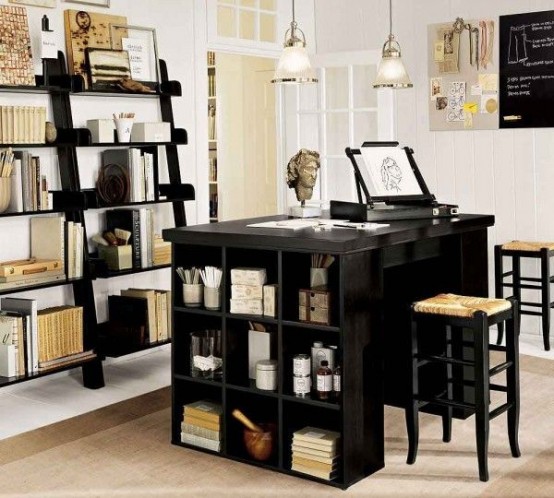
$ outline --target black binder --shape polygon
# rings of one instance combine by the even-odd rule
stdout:
[[[454,217],[458,215],[458,206],[454,205],[439,203],[433,194],[431,194],[415,161],[412,148],[406,147],[398,149],[398,142],[364,142],[361,148],[368,147],[393,148],[397,154],[399,149],[405,153],[407,161],[418,186],[417,193],[402,194],[399,187],[390,182],[388,186],[392,191],[397,188],[396,192],[378,193],[375,184],[370,185],[371,173],[365,170],[363,174],[357,161],[357,157],[362,156],[362,149],[346,148],[346,154],[353,166],[356,184],[358,203],[335,201],[330,202],[331,218],[338,219],[348,219],[352,221],[384,221],[427,218]],[[403,153],[399,154],[403,159]],[[365,162],[362,167],[366,168]],[[373,190],[373,195],[369,190]]]

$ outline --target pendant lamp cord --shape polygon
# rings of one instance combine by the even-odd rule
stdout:
[[[389,34],[392,35],[392,0],[389,0]],[[293,1],[294,3],[294,0]]]
[[[295,22],[295,0],[292,0],[292,21]]]

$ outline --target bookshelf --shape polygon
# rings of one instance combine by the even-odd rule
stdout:
[[[0,217],[38,216],[63,213],[67,221],[81,223],[84,229],[84,240],[88,241],[85,216],[86,210],[164,203],[172,203],[175,226],[186,226],[184,202],[195,199],[194,186],[181,183],[181,178],[177,146],[188,144],[187,130],[175,128],[171,98],[182,95],[180,83],[169,80],[166,63],[160,59],[161,82],[158,91],[152,94],[139,94],[127,92],[85,92],[83,79],[79,76],[69,76],[64,54],[59,51],[57,59],[43,60],[44,76],[36,76],[36,87],[14,87],[0,86],[0,93],[31,94],[44,94],[49,96],[53,113],[53,121],[58,133],[57,142],[50,144],[12,144],[14,148],[32,149],[36,147],[55,148],[57,152],[62,191],[53,192],[53,209],[47,211],[2,213]],[[106,206],[100,203],[94,189],[81,189],[77,153],[77,147],[134,147],[156,151],[159,146],[165,147],[169,177],[169,184],[156,184],[157,189],[154,201]],[[171,122],[171,141],[166,143],[93,144],[88,129],[73,128],[71,97],[78,97],[82,95],[104,97],[122,97],[159,100],[162,121]],[[84,386],[91,389],[104,387],[102,360],[109,351],[103,351],[100,335],[104,325],[97,322],[93,281],[97,278],[106,278],[171,268],[167,265],[119,272],[109,272],[87,251],[85,242],[83,253],[83,277],[0,290],[0,295],[9,295],[27,291],[64,286],[71,287],[75,305],[83,307],[84,315],[83,324],[84,350],[93,350],[96,355],[44,372],[32,373],[16,377],[0,377],[0,388],[62,371],[81,367]],[[145,345],[145,350],[168,342],[164,341],[159,343]],[[7,148],[10,144],[1,144],[0,148]]]
[[[219,214],[218,203],[219,199],[218,176],[218,162],[217,131],[217,101],[216,74],[216,54],[212,51],[208,51],[207,56],[208,90],[208,104],[207,108],[208,116],[208,147],[209,169],[209,218],[210,222],[217,222],[219,219]]]
[[[371,306],[359,306],[361,296],[371,296],[373,283],[362,275],[373,263],[371,253],[352,253],[336,246],[326,249],[337,258],[329,270],[329,290],[332,296],[330,325],[300,322],[298,318],[299,289],[309,288],[310,248],[300,237],[293,238],[286,233],[286,244],[258,243],[260,230],[249,232],[242,221],[222,223],[212,230],[208,225],[164,231],[164,238],[173,242],[174,267],[217,266],[223,269],[221,311],[212,311],[202,308],[188,308],[183,303],[182,284],[173,270],[173,316],[175,332],[172,347],[172,444],[344,489],[384,467],[382,376],[378,330],[372,327]],[[292,359],[298,353],[309,353],[314,340],[336,345],[343,372],[342,396],[325,401],[316,398],[313,392],[305,397],[297,397],[293,391]],[[341,457],[336,478],[329,481],[291,470],[292,465],[291,442],[293,433],[307,426],[339,432]],[[265,268],[267,272],[267,283],[278,284],[276,317],[246,315],[230,313],[230,269],[243,266]],[[221,428],[222,432],[221,451],[215,452],[181,442],[181,423],[183,419],[183,406],[199,400],[212,400],[222,405]],[[263,323],[271,335],[271,358],[278,360],[278,388],[274,391],[264,391],[256,388],[248,373],[248,339],[249,321]],[[223,370],[222,378],[213,380],[192,375],[190,354],[191,332],[214,329],[221,330]],[[242,426],[230,415],[237,407],[256,423],[271,422],[277,425],[277,447],[270,459],[262,462],[252,459],[245,450],[242,437]],[[376,383],[365,384],[363,379],[377,378]]]

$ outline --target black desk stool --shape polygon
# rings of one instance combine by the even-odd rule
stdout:
[[[513,241],[502,245],[495,245],[495,290],[497,298],[503,298],[504,287],[511,287],[513,291],[513,296],[519,303],[519,315],[528,315],[541,316],[544,346],[546,351],[550,350],[549,334],[550,330],[550,309],[554,304],[550,300],[550,283],[554,282],[554,277],[550,277],[550,257],[554,255],[554,242],[535,242]],[[521,258],[531,258],[540,259],[541,267],[541,278],[521,277]],[[533,289],[541,291],[541,302],[521,302],[521,289]],[[507,272],[503,270],[503,256],[512,257],[512,270]],[[498,330],[497,344],[501,344],[503,336],[503,325],[499,323]],[[541,308],[541,311],[524,310],[521,306],[528,307]],[[512,283],[505,282],[506,278],[512,276]]]
[[[507,411],[509,442],[513,457],[520,457],[518,439],[519,411],[519,368],[518,353],[519,326],[517,302],[513,299],[507,300],[470,297],[451,294],[441,294],[435,297],[414,303],[412,307],[411,353],[412,359],[411,377],[412,401],[407,405],[406,416],[409,444],[407,463],[412,465],[416,459],[418,443],[418,410],[425,405],[434,405],[444,408],[447,420],[443,427],[443,440],[450,441],[450,429],[453,407],[475,412],[477,450],[480,481],[488,481],[488,449],[489,421]],[[438,395],[423,395],[426,386],[419,382],[419,369],[425,365],[438,363],[446,366],[446,390]],[[443,355],[426,354],[418,349],[418,333],[425,334],[422,325],[446,328],[446,351]],[[489,344],[489,326],[506,321],[506,348]],[[467,386],[474,386],[475,403],[455,401],[452,387],[458,383]],[[474,348],[474,362],[452,357],[452,343]],[[507,392],[507,402],[489,412],[490,390]],[[489,364],[489,350],[505,351],[506,361],[492,368]],[[453,377],[452,367],[472,368],[474,381],[461,380],[461,376]],[[506,369],[506,386],[490,383],[490,378]],[[462,337],[452,338],[452,332],[461,334],[463,329],[471,329],[474,341],[462,341]]]

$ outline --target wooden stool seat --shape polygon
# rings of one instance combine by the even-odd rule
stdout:
[[[502,245],[503,250],[517,251],[538,252],[542,249],[546,249],[550,251],[554,250],[554,242],[543,242],[521,241],[516,240],[509,242]]]
[[[454,294],[439,294],[439,295],[414,303],[414,312],[468,318],[472,318],[477,311],[481,311],[490,316],[510,309],[511,305],[509,301],[502,299],[484,298],[458,295]]]
[[[434,297],[413,303],[411,326],[411,360],[410,377],[411,399],[406,408],[406,419],[409,445],[407,463],[414,464],[417,454],[419,434],[419,410],[429,405],[432,413],[442,414],[443,423],[443,442],[450,442],[451,436],[453,409],[460,409],[475,415],[476,440],[479,474],[480,481],[489,480],[488,458],[489,422],[503,413],[507,414],[508,439],[513,457],[520,457],[518,436],[520,401],[519,388],[519,306],[515,299],[491,299],[450,294],[440,294]],[[505,322],[506,328],[506,348],[489,344],[489,327]],[[491,410],[491,390],[506,393],[506,402]],[[491,367],[489,354],[491,350],[505,352],[505,361]],[[429,378],[439,375],[444,369],[444,385],[430,392]],[[506,384],[495,383],[491,378],[505,371]],[[426,338],[433,333],[432,345],[418,337]],[[473,396],[466,390],[471,387]]]
[[[505,288],[511,289],[514,297],[519,304],[519,315],[529,315],[541,317],[544,347],[546,351],[550,351],[550,311],[554,304],[551,300],[550,284],[554,283],[554,278],[550,272],[550,258],[554,256],[554,242],[514,241],[495,246],[495,290],[496,298],[505,298]],[[535,259],[540,261],[540,277],[522,276],[521,263],[523,259]],[[540,291],[540,301],[532,301],[522,300],[522,290],[531,290]],[[498,329],[497,346],[502,343],[504,324],[498,323]],[[504,271],[504,258],[511,259],[512,267],[510,271]]]

